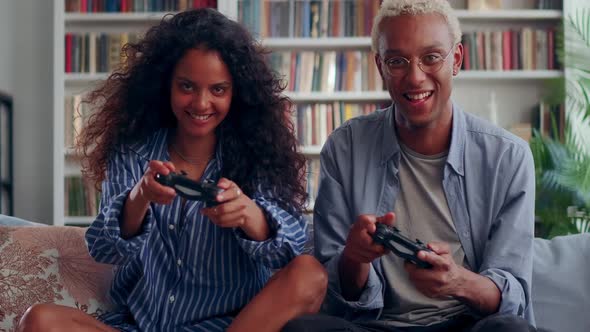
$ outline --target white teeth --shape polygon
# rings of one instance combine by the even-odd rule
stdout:
[[[433,93],[431,92],[423,92],[425,93],[415,94],[406,94],[407,97],[412,100],[420,100],[424,99],[428,97]]]
[[[209,119],[212,115],[199,115],[191,113],[188,114],[192,117],[191,118],[198,120],[205,120]]]

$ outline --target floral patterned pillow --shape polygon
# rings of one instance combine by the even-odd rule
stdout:
[[[0,227],[0,332],[14,331],[20,318],[29,306],[36,303],[54,303],[77,308],[93,316],[97,316],[110,308],[108,294],[114,271],[113,266],[97,263],[89,256],[84,239],[85,229],[76,227],[52,227]]]

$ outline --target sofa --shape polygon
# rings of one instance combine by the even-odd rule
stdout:
[[[36,303],[55,303],[77,308],[91,315],[96,316],[111,308],[108,298],[110,284],[115,272],[113,266],[97,263],[89,256],[84,239],[85,228],[61,226],[46,226],[29,222],[16,218],[0,215],[0,332],[14,331],[21,316],[30,305]]]
[[[34,303],[45,303],[50,302],[75,307],[93,316],[97,316],[111,308],[108,297],[109,286],[115,271],[113,266],[97,263],[88,255],[84,240],[85,228],[62,226],[46,226],[11,217],[0,215],[0,332],[13,330],[26,308]],[[577,234],[568,236],[556,237],[551,240],[535,239],[532,297],[538,331],[571,332],[590,331],[590,257],[590,234]]]

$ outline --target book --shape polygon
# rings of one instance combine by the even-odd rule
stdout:
[[[492,10],[501,9],[502,7],[502,1],[500,0],[468,0],[467,7],[470,10]]]

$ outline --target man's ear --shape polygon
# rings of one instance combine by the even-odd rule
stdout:
[[[453,75],[456,76],[461,68],[462,63],[463,59],[464,49],[462,43],[458,43],[455,48],[455,50],[453,56]]]

